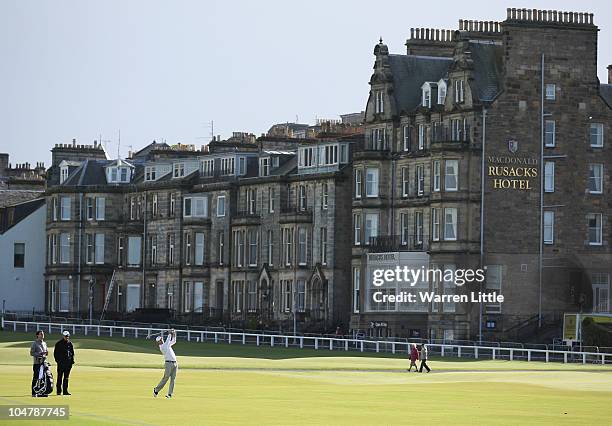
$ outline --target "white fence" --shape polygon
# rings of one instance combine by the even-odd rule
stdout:
[[[183,338],[189,341],[223,343],[253,344],[259,346],[327,350],[402,354],[406,354],[411,343],[407,342],[380,341],[372,340],[309,336],[276,335],[219,331],[201,331],[176,329],[177,338]],[[612,364],[612,353],[594,352],[586,352],[489,346],[428,343],[429,355],[438,355],[442,357],[452,357],[472,359],[485,359],[517,360],[574,363]],[[39,329],[50,333],[60,333],[67,330],[74,334],[116,337],[146,338],[167,331],[167,329],[140,327],[129,327],[109,325],[96,325],[16,321],[2,319],[2,329],[24,332],[34,332]]]

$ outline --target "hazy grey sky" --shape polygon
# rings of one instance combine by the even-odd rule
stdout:
[[[233,131],[265,132],[272,123],[290,121],[313,123],[316,117],[334,118],[339,114],[363,110],[373,63],[372,50],[380,35],[393,53],[404,53],[404,43],[411,27],[457,28],[458,19],[505,20],[506,7],[523,7],[595,13],[595,22],[599,27],[599,79],[607,82],[606,66],[612,63],[612,7],[608,1],[534,1],[515,3],[492,1],[409,2],[405,1],[215,1],[52,1],[0,0],[0,152],[10,152],[11,163],[44,161],[49,165],[52,144],[76,140],[89,144],[101,134],[113,156],[117,149],[118,132],[121,128],[122,154],[156,140],[201,144],[209,140],[210,121],[214,119],[215,133],[226,137]]]

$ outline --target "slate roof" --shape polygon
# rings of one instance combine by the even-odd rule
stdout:
[[[474,67],[473,74],[474,80],[472,88],[481,101],[492,101],[499,93],[501,89],[501,80],[503,53],[503,46],[496,44],[470,43],[470,49]]]
[[[114,166],[118,164],[122,166],[128,166],[134,169],[132,175],[132,183],[143,179],[144,168],[140,164],[135,165],[125,160],[86,160],[73,172],[69,176],[61,185],[66,186],[84,186],[105,185],[107,184],[105,168],[110,166]]]
[[[153,142],[136,152],[132,154],[132,158],[135,159],[147,159],[151,151],[158,149],[166,149],[170,148],[168,144],[164,142],[160,143],[153,141]]]
[[[0,189],[0,208],[8,206],[14,205],[32,200],[43,196],[45,191],[26,190]]]
[[[4,233],[11,228],[26,218],[45,204],[45,200],[42,196],[42,192],[40,192],[41,198],[37,198],[22,202],[13,205],[0,207],[0,235]]]
[[[424,83],[429,82],[434,86],[441,79],[448,79],[448,73],[454,59],[450,57],[434,57],[426,56],[389,54],[389,62],[393,78],[395,100],[398,112],[411,111],[421,103],[421,89]],[[471,57],[473,62],[473,75],[474,79],[472,87],[477,97],[482,101],[492,101],[501,91],[501,80],[503,53],[503,48],[500,44],[488,43],[470,42]]]
[[[452,62],[452,58],[391,54],[389,57],[389,63],[393,77],[394,93],[398,113],[402,111],[411,111],[420,104],[421,98],[421,87],[427,81],[436,81],[445,76]]]
[[[61,184],[64,186],[97,185],[102,185],[106,184],[106,178],[103,167],[111,162],[105,161],[104,162],[93,160],[87,160]]]
[[[600,94],[609,107],[612,108],[612,84],[601,84],[600,87]]]
[[[281,176],[292,173],[293,171],[297,170],[297,160],[298,162],[297,156],[292,156],[292,157],[282,164],[277,168],[272,170],[270,174],[273,175],[279,175]]]

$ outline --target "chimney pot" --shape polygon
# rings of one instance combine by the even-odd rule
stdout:
[[[609,64],[607,68],[608,72],[608,84],[612,84],[612,64],[610,66]]]

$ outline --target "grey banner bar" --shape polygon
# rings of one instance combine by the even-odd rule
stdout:
[[[36,419],[69,420],[69,405],[0,405],[0,420],[14,420],[25,419],[29,420]]]

